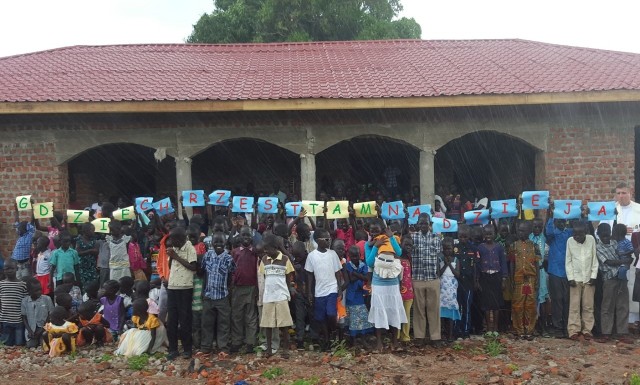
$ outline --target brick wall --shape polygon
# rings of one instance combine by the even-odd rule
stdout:
[[[23,143],[7,144],[0,144],[0,169],[2,173],[0,180],[0,249],[5,256],[9,256],[17,239],[13,228],[15,197],[24,194],[31,194],[36,202],[54,202],[54,210],[64,210],[68,201],[68,174],[66,165],[57,166],[55,158],[55,144],[43,142],[27,144]],[[31,212],[20,212],[21,220],[28,220]],[[49,223],[44,219],[43,224]]]
[[[602,130],[578,128],[573,128],[552,128],[549,134],[548,148],[544,155],[545,187],[554,198],[562,199],[612,200],[614,196],[612,192],[618,182],[625,182],[630,186],[634,187],[634,168],[635,160],[634,139],[635,135],[632,129],[620,129]]]

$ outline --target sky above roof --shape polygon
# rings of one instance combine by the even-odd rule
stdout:
[[[640,2],[625,0],[596,1],[592,0],[539,0],[527,2],[508,0],[468,0],[448,1],[402,0],[404,10],[401,16],[414,17],[422,27],[422,39],[476,39],[519,38],[552,43],[640,53],[640,42],[638,38],[636,17],[640,12]],[[47,0],[0,1],[0,57],[67,46],[142,43],[182,43],[191,32],[192,26],[202,14],[213,10],[213,0],[112,0],[99,2],[82,0],[51,1]]]

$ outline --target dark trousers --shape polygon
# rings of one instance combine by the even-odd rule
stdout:
[[[607,335],[615,334],[620,335],[624,335],[628,333],[629,306],[629,292],[626,280],[620,280],[616,278],[612,278],[603,282],[603,293],[601,307],[601,328],[602,334]]]
[[[168,307],[167,311],[168,315],[167,326],[167,335],[169,343],[169,352],[178,352],[178,339],[182,341],[183,352],[192,352],[192,306],[193,288],[190,289],[167,289],[167,303]]]
[[[551,274],[549,274],[549,290],[552,303],[552,317],[553,327],[557,330],[566,331],[568,322],[569,310],[569,286],[567,278],[558,277]]]
[[[257,287],[253,286],[237,286],[233,288],[231,296],[231,337],[231,343],[233,347],[238,347],[244,344],[255,345],[255,340],[258,327],[258,319],[256,299],[257,297]]]
[[[303,341],[305,336],[305,331],[307,323],[307,320],[312,313],[310,304],[307,298],[301,294],[297,294],[294,298],[295,312],[295,317],[294,321],[295,323],[296,341]]]
[[[201,338],[202,324],[202,310],[198,311],[192,311],[192,342],[194,349],[200,349]]]
[[[228,347],[230,336],[230,326],[231,316],[230,295],[221,299],[215,300],[204,297],[203,302],[201,344],[201,351],[209,353],[212,349],[214,339],[215,337],[218,349],[222,351],[228,352]]]
[[[459,321],[455,321],[456,325],[457,332],[459,336],[470,336],[473,326],[471,317],[472,315],[473,289],[471,285],[467,287],[461,284],[458,288],[457,297],[459,303],[461,314],[461,318]]]

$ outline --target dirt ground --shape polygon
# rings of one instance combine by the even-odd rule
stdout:
[[[443,347],[407,348],[406,352],[377,354],[353,349],[336,349],[331,353],[307,351],[300,352],[292,351],[291,358],[286,360],[277,355],[268,359],[252,354],[230,357],[221,361],[216,358],[168,361],[160,354],[144,360],[130,360],[113,356],[113,347],[80,349],[75,356],[51,358],[40,351],[17,348],[0,348],[0,384],[64,384],[89,383],[105,385],[146,384],[216,384],[291,384],[296,385],[329,384],[455,384],[640,384],[640,359],[640,340],[634,339],[632,344],[613,341],[605,344],[590,341],[538,338],[532,341],[517,340],[507,337],[489,338],[475,337]]]

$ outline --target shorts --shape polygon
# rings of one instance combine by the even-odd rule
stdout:
[[[321,297],[314,297],[314,320],[320,322],[324,321],[328,318],[337,318],[337,293],[332,293],[328,295]]]
[[[293,323],[289,306],[289,301],[282,301],[267,303],[263,303],[262,312],[260,322],[260,327],[267,328],[277,328],[293,326]]]

